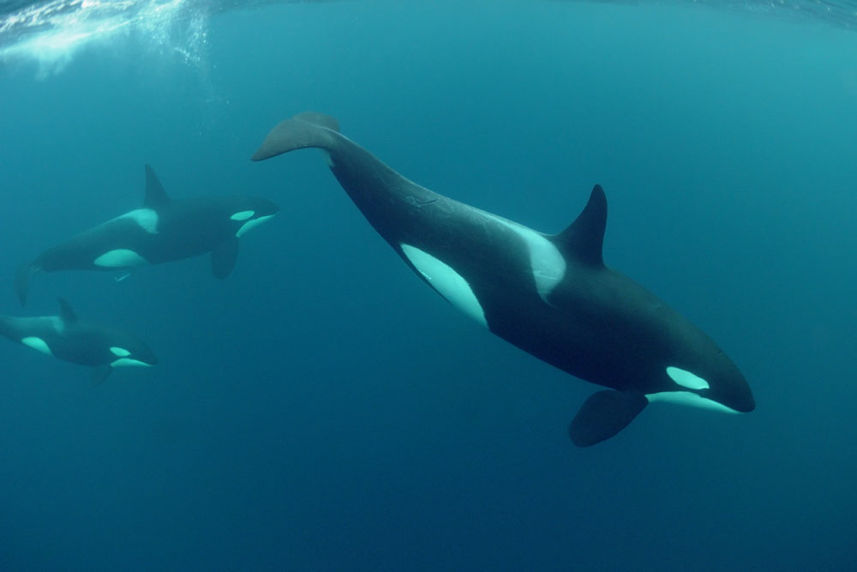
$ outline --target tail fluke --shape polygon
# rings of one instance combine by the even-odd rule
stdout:
[[[38,270],[38,268],[32,264],[26,264],[19,267],[16,275],[15,284],[16,291],[21,304],[26,305],[31,278]]]
[[[281,122],[270,131],[261,145],[252,157],[252,161],[258,161],[291,151],[304,148],[318,148],[330,150],[337,144],[339,127],[336,118],[315,112],[303,112]]]

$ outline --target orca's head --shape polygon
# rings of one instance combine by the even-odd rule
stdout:
[[[273,202],[263,198],[251,197],[241,197],[232,204],[228,216],[235,229],[235,236],[239,238],[253,228],[269,220],[279,212],[279,207]]]
[[[143,342],[132,336],[125,335],[118,339],[111,340],[111,345],[107,348],[110,367],[148,367],[156,365],[158,361],[153,351]]]
[[[703,335],[704,339],[687,340],[687,347],[662,363],[657,392],[645,394],[649,401],[666,401],[731,413],[743,413],[752,411],[755,407],[755,402],[749,385],[741,372],[728,356],[709,339]]]

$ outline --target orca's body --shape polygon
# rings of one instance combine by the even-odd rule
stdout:
[[[112,328],[79,320],[70,305],[61,298],[60,303],[60,314],[56,316],[28,317],[0,316],[0,334],[14,341],[61,360],[92,367],[94,382],[101,382],[109,375],[113,368],[133,366],[152,366],[158,362],[154,354],[144,342],[129,333]]]
[[[60,244],[44,251],[33,262],[19,269],[16,284],[17,291],[22,304],[26,301],[31,276],[39,271],[50,272],[69,270],[120,270],[179,260],[211,252],[213,274],[219,278],[224,278],[230,274],[237,260],[239,238],[248,230],[274,216],[279,209],[274,203],[265,199],[249,197],[214,197],[179,199],[169,199],[150,166],[146,165],[146,194],[143,207],[124,214],[83,232]]]
[[[335,119],[316,113],[305,113],[279,123],[269,134],[252,159],[260,160],[300,148],[319,147],[329,155],[331,171],[369,222],[418,275],[452,304],[502,338],[533,355],[577,377],[611,389],[591,395],[571,424],[570,433],[573,442],[584,447],[611,437],[627,425],[651,400],[675,401],[731,412],[750,412],[755,406],[749,386],[736,366],[702,331],[632,280],[606,267],[601,257],[607,210],[606,196],[596,185],[584,210],[566,230],[556,235],[542,234],[517,223],[442,196],[407,180],[355,143],[340,134]]]

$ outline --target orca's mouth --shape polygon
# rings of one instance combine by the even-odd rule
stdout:
[[[743,413],[752,412],[755,408],[755,401],[752,395],[748,389],[747,395],[738,400],[733,401],[729,406],[737,411]]]
[[[733,410],[738,413],[747,413],[755,410],[755,401],[748,384],[744,383],[736,387],[730,387],[728,391],[720,390],[707,395],[702,396],[716,401]],[[703,394],[712,392],[706,391]]]
[[[730,396],[727,398],[719,396],[718,397],[710,396],[707,398],[715,401],[732,410],[736,413],[747,413],[753,411],[755,408],[755,402],[752,395],[748,390],[746,393],[739,396]]]

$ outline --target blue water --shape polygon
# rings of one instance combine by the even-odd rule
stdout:
[[[81,316],[121,326],[144,338],[161,358],[157,368],[118,371],[102,386],[90,387],[87,371],[5,341],[0,346],[0,570],[846,570],[857,559],[855,382],[857,250],[857,36],[848,24],[815,17],[673,3],[635,5],[567,2],[267,3],[245,10],[191,10],[149,27],[146,13],[121,31],[53,47],[7,38],[0,63],[0,314],[53,314],[57,295],[70,299]],[[707,331],[740,366],[755,392],[757,411],[737,417],[658,403],[615,438],[585,450],[570,444],[566,425],[595,386],[570,377],[499,340],[464,318],[411,274],[359,214],[315,152],[305,151],[254,164],[248,159],[275,122],[308,108],[336,115],[345,133],[410,178],[447,195],[551,233],[574,220],[595,182],[604,186],[611,206],[604,252],[607,263],[642,283]],[[57,273],[36,279],[28,308],[20,308],[13,292],[14,269],[51,244],[141,204],[144,162],[152,163],[172,196],[242,193],[267,196],[283,208],[277,219],[245,236],[236,272],[223,283],[211,277],[207,257],[142,270],[121,281],[109,273]]]

